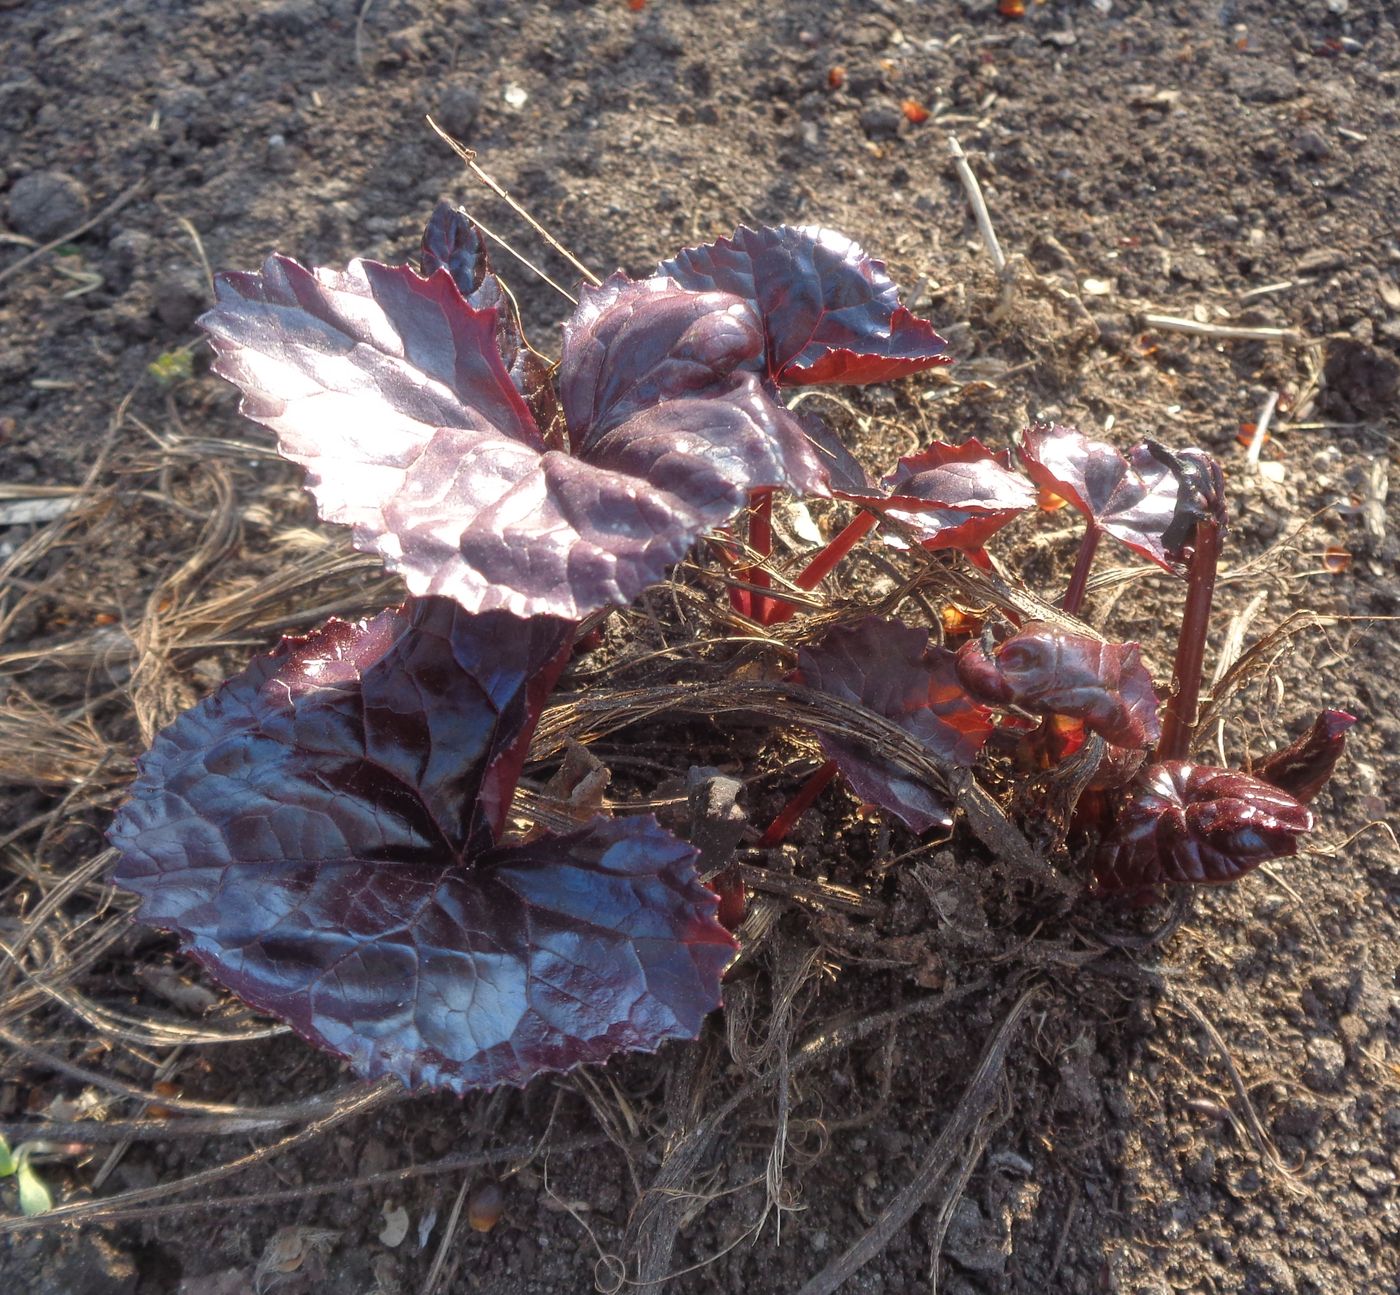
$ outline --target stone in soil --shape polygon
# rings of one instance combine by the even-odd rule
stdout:
[[[1307,1057],[1303,1077],[1308,1086],[1316,1090],[1330,1091],[1339,1087],[1346,1067],[1346,1055],[1343,1046],[1332,1038],[1312,1038],[1306,1045]]]
[[[43,243],[61,236],[82,223],[88,215],[89,201],[85,187],[72,175],[59,171],[37,171],[23,176],[12,186],[8,201],[9,223],[16,232]]]

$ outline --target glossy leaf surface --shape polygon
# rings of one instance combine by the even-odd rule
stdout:
[[[347,1058],[359,1074],[456,1089],[526,1081],[537,1072],[598,1060],[621,1048],[652,1049],[669,1037],[692,1037],[717,998],[733,943],[714,919],[716,900],[694,875],[695,851],[646,819],[598,820],[571,833],[518,844],[497,844],[529,733],[571,641],[569,627],[550,619],[468,614],[446,600],[430,598],[355,626],[335,621],[261,659],[159,734],[109,835],[120,854],[114,880],[141,897],[140,918],[178,933],[193,956],[250,1004],[283,1017],[304,1037]]]
[[[930,642],[927,630],[873,617],[831,631],[816,645],[801,649],[796,681],[860,705],[897,723],[942,760],[965,768],[973,763],[992,730],[988,711],[970,698],[955,675],[953,654]],[[819,733],[820,744],[861,798],[888,810],[914,831],[952,824],[952,814],[942,793],[915,780],[864,746]]]
[[[1170,761],[1148,767],[1140,774],[1118,814],[1111,835],[1102,842],[1093,863],[1096,888],[1102,893],[1136,892],[1162,884],[1225,884],[1266,861],[1296,854],[1299,837],[1312,829],[1312,813],[1292,797],[1257,778],[1231,770]]]
[[[991,655],[980,640],[972,640],[957,651],[957,675],[969,692],[987,705],[1010,706],[1076,718],[1116,747],[1145,748],[1159,739],[1158,699],[1136,643],[1110,643],[1044,623],[1032,623],[1003,642]]]
[[[924,548],[973,550],[982,548],[995,532],[1036,503],[1037,491],[1024,476],[1009,469],[1008,453],[995,454],[974,437],[961,444],[936,442],[918,453],[904,457],[882,483],[889,495],[880,510],[916,531]]]
[[[886,273],[884,263],[868,256],[857,244],[830,228],[783,226],[756,230],[741,226],[732,237],[683,251],[659,267],[659,272],[694,290],[720,290],[748,300],[762,322],[766,340],[763,376],[780,385],[835,382],[862,383],[888,380],[947,362],[945,339],[899,304],[899,291]]]
[[[357,546],[379,553],[416,594],[445,594],[469,610],[578,618],[603,606],[628,603],[683,556],[697,537],[744,507],[752,490],[769,485],[805,493],[825,490],[822,470],[799,425],[744,366],[761,354],[762,334],[747,304],[724,293],[690,294],[666,279],[635,283],[617,278],[597,290],[586,289],[566,339],[560,377],[575,455],[551,449],[511,380],[496,344],[497,311],[471,309],[445,272],[425,280],[407,269],[356,261],[343,273],[310,270],[273,256],[260,273],[222,276],[218,305],[202,319],[219,355],[216,369],[244,390],[243,412],[277,432],[282,454],[305,467],[323,518],[354,527]]]
[[[1347,733],[1356,723],[1355,717],[1341,710],[1329,709],[1320,713],[1310,729],[1291,744],[1260,763],[1255,773],[1261,780],[1281,789],[1303,803],[1309,803],[1325,787],[1345,750]]]
[[[1072,427],[1039,423],[1024,429],[1019,450],[1029,475],[1037,485],[1066,500],[1098,526],[1144,557],[1171,571],[1178,572],[1182,556],[1175,544],[1179,486],[1173,467],[1144,442],[1123,453],[1107,442],[1091,440]]]

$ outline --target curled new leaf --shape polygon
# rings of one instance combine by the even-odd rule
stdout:
[[[719,290],[749,301],[762,322],[766,340],[763,376],[780,385],[833,382],[860,383],[883,381],[949,362],[945,342],[926,321],[917,318],[899,304],[899,290],[886,274],[884,263],[868,256],[856,243],[828,228],[783,226],[756,230],[741,226],[731,237],[683,251],[659,267],[659,272],[694,290]]]
[[[1157,700],[1150,675],[1142,664],[1138,643],[1111,643],[1044,623],[1032,623],[1006,640],[991,654],[979,639],[964,644],[955,657],[958,677],[974,697],[991,706],[1011,706],[1078,719],[1114,746],[1145,749],[1161,737]]]
[[[1156,442],[1146,440],[1144,444],[1154,457],[1167,466],[1177,480],[1178,490],[1174,517],[1162,535],[1163,548],[1172,562],[1187,563],[1192,555],[1197,526],[1204,521],[1212,522],[1223,537],[1229,523],[1223,473],[1217,461],[1203,450],[1196,448],[1173,451]]]
[[[1165,569],[1177,572],[1183,556],[1175,546],[1179,487],[1173,465],[1165,460],[1146,442],[1133,447],[1125,455],[1109,443],[1090,439],[1072,427],[1037,422],[1023,432],[1019,449],[1031,479],[1039,486],[1068,501],[1098,527]]]
[[[1299,837],[1313,828],[1313,814],[1290,795],[1258,779],[1236,771],[1195,765],[1180,760],[1148,766],[1139,776],[1117,816],[1111,833],[1101,844],[1093,862],[1094,882],[1099,893],[1133,893],[1162,884],[1225,884],[1266,861],[1296,854]]]
[[[430,277],[439,270],[447,271],[467,304],[478,310],[496,310],[496,340],[505,366],[514,384],[525,400],[541,430],[548,434],[558,414],[548,361],[531,348],[524,338],[515,301],[491,269],[484,238],[475,224],[461,210],[444,201],[438,204],[424,231],[419,259],[423,277]]]
[[[929,641],[929,631],[872,616],[853,625],[832,630],[817,645],[802,648],[795,680],[812,688],[854,702],[897,723],[943,761],[961,767],[971,766],[992,730],[988,711],[968,696],[954,673],[953,654]],[[889,810],[915,832],[952,824],[952,816],[942,792],[915,781],[868,748],[824,733],[818,736],[824,750],[863,799]]]
[[[922,546],[929,549],[955,548],[967,551],[980,550],[997,531],[1036,503],[1037,493],[1025,477],[1008,469],[1008,453],[994,454],[974,437],[959,445],[937,442],[917,453],[900,459],[896,469],[882,481],[889,497],[876,506],[885,515],[898,519],[916,533]]]
[[[140,918],[178,933],[193,956],[250,1004],[283,1017],[304,1037],[347,1058],[359,1074],[462,1090],[508,1082],[693,1034],[719,997],[719,979],[734,946],[714,917],[716,900],[694,874],[695,851],[647,819],[597,820],[567,834],[502,845],[498,838],[529,736],[570,644],[569,626],[552,619],[468,614],[447,600],[426,598],[357,625],[333,622],[257,661],[157,737],[109,834],[120,855],[114,880],[141,897]]]
[[[1256,770],[1256,776],[1263,781],[1280,788],[1304,804],[1312,801],[1328,782],[1345,749],[1347,732],[1357,723],[1355,717],[1341,710],[1329,709],[1319,714],[1310,730],[1287,747],[1264,760]]]
[[[243,389],[243,412],[277,432],[283,455],[304,466],[323,518],[354,527],[357,546],[377,552],[416,594],[446,594],[468,610],[577,618],[607,605],[628,603],[682,557],[699,535],[733,516],[761,486],[823,492],[823,472],[797,421],[746,367],[762,354],[763,334],[750,305],[727,293],[693,293],[664,278],[633,283],[617,275],[600,289],[586,289],[566,337],[559,375],[573,453],[551,448],[505,368],[497,343],[497,310],[473,310],[446,272],[425,280],[406,268],[356,261],[343,273],[311,271],[286,258],[272,257],[260,273],[222,276],[217,306],[202,319],[218,353],[216,369]]]

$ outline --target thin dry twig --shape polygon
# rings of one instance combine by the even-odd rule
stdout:
[[[105,1219],[120,1211],[206,1186],[263,1163],[320,1137],[332,1128],[353,1117],[382,1106],[402,1092],[396,1080],[385,1080],[360,1092],[304,1129],[277,1142],[211,1168],[170,1182],[133,1190],[102,1200],[77,1201],[58,1206],[42,1215],[0,1218],[0,1235],[78,1221]]]
[[[1158,314],[1144,314],[1142,318],[1145,326],[1159,330],[1206,337],[1221,340],[1276,341],[1302,346],[1307,341],[1297,330],[1284,328],[1231,326],[1203,323],[1190,319]]]
[[[999,276],[1006,276],[1008,264],[994,229],[979,182],[957,137],[950,134],[948,138],[948,147],[966,194],[984,244]]]
[[[91,217],[54,239],[37,247],[0,272],[0,283],[16,274],[37,259],[87,232],[122,209],[146,187],[146,179],[143,177],[123,191]]]
[[[1246,454],[1246,471],[1257,472],[1261,452],[1268,435],[1268,431],[1278,405],[1281,393],[1276,390],[1269,394],[1256,419],[1255,427]]]
[[[1261,1121],[1244,1081],[1224,1040],[1213,1023],[1183,991],[1168,980],[1162,980],[1169,995],[1205,1033],[1225,1066],[1237,1099],[1243,1109],[1246,1127],[1257,1152],[1281,1177],[1289,1190],[1300,1193],[1307,1193],[1309,1189],[1298,1178],[1298,1166],[1290,1166],[1285,1162]]]
[[[555,251],[571,264],[588,284],[599,287],[602,281],[541,224],[488,173],[477,163],[477,153],[454,138],[441,127],[429,116],[427,120],[430,126],[458,156],[477,179],[504,201]]]
[[[847,1251],[801,1287],[797,1295],[829,1295],[884,1249],[955,1165],[953,1155],[991,1110],[1010,1046],[1020,1023],[1037,990],[1031,989],[1022,994],[989,1041],[958,1103],[913,1178],[894,1196],[872,1225]]]

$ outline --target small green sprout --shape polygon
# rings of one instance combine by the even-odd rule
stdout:
[[[36,1144],[22,1143],[12,1152],[7,1140],[0,1134],[0,1178],[14,1176],[18,1190],[20,1209],[25,1216],[32,1216],[47,1212],[53,1208],[53,1199],[51,1193],[35,1172],[30,1162],[30,1155]]]

